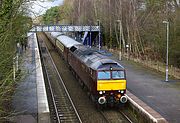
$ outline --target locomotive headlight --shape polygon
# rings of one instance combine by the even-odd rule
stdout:
[[[119,94],[121,91],[122,90],[118,90]]]
[[[124,93],[123,89],[121,92],[122,93]]]
[[[118,94],[117,97],[120,98],[121,96],[121,94]]]
[[[100,91],[99,90],[99,94],[102,94],[104,92]]]

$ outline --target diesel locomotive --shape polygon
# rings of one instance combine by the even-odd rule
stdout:
[[[63,57],[64,59],[75,73],[76,75],[82,83],[82,85],[86,87],[93,102],[100,106],[113,105],[119,105],[123,104],[127,102],[127,97],[125,96],[126,90],[126,73],[124,67],[120,65],[120,64],[99,52],[98,50],[94,49],[88,47],[83,45],[75,40],[69,37],[57,32],[54,32],[50,33],[46,33],[46,35],[54,46]]]

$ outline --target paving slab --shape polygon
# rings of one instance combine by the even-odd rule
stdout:
[[[14,109],[14,112],[19,115],[16,115],[13,119],[13,121],[17,123],[26,122],[37,123],[38,112],[37,91],[36,76],[36,72],[35,53],[35,47],[36,47],[34,43],[34,36],[33,34],[29,36],[28,41],[28,47],[20,50],[21,51],[19,55],[22,60],[22,62],[20,65],[21,73],[23,74],[22,78],[18,84],[15,93],[13,97],[12,105]]]

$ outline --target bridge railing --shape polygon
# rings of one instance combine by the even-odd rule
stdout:
[[[33,26],[31,30],[28,32],[74,32],[78,31],[79,32],[83,31],[88,32],[88,31],[93,32],[98,32],[100,31],[100,27],[98,26],[78,26],[62,25],[35,25],[37,26]]]

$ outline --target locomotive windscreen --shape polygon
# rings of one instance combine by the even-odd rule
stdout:
[[[124,79],[125,78],[125,74],[124,71],[112,71],[112,79]]]
[[[104,71],[98,71],[98,72],[97,76],[98,80],[102,80],[115,79],[125,79],[125,74],[124,70],[120,70],[106,71],[102,70]]]
[[[111,77],[110,71],[99,71],[98,74],[98,78],[99,80],[106,79],[110,79]]]

